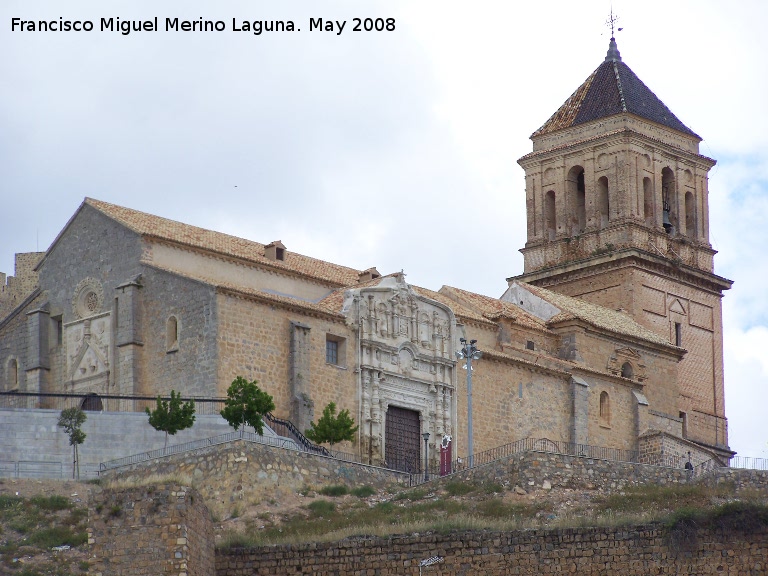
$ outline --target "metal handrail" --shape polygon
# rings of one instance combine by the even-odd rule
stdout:
[[[240,439],[251,442],[293,450],[302,451],[292,439],[282,437],[264,436],[252,432],[236,431],[213,437],[169,446],[165,448],[158,449],[104,462],[99,465],[101,471],[117,468],[164,457],[191,451],[206,447],[228,443]]]
[[[0,393],[0,407],[13,408],[27,408],[25,399],[37,399],[39,404],[50,404],[46,409],[61,409],[79,405],[88,398],[98,398],[105,407],[98,411],[113,412],[143,412],[145,406],[152,409],[158,396],[98,394],[46,393],[9,391]],[[186,396],[180,399],[185,402],[190,400],[195,402],[196,413],[202,415],[216,415],[223,407],[227,398]],[[125,406],[129,403],[140,403],[139,408]],[[169,401],[171,396],[159,395],[162,400]],[[123,411],[119,408],[132,408]],[[116,403],[118,409],[114,409]]]
[[[276,417],[270,413],[266,413],[264,416],[273,430],[280,429],[288,433],[286,435],[291,437],[306,449],[306,451],[320,454],[326,456],[332,456],[329,450],[312,442],[303,434],[299,430],[293,423],[287,420]]]

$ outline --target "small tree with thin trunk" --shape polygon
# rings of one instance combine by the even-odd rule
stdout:
[[[272,396],[260,389],[257,385],[257,381],[248,382],[245,378],[238,376],[232,383],[228,389],[224,408],[219,414],[236,430],[240,430],[242,438],[243,432],[243,425],[248,425],[253,427],[259,435],[263,435],[263,415],[275,409]]]
[[[171,389],[170,400],[162,400],[160,396],[157,397],[157,404],[155,410],[151,411],[148,407],[145,410],[149,417],[149,424],[157,430],[165,432],[165,442],[164,449],[167,448],[168,435],[174,435],[179,431],[192,427],[195,420],[195,407],[193,399],[182,404],[181,396]]]
[[[328,443],[332,446],[339,442],[353,440],[358,429],[354,424],[354,420],[350,417],[348,408],[343,410],[336,416],[336,406],[333,401],[324,408],[323,413],[317,423],[311,422],[310,428],[306,430],[305,435],[311,440],[319,444],[324,443]]]
[[[69,437],[69,443],[73,448],[73,479],[80,479],[79,460],[79,453],[78,446],[84,442],[86,435],[80,428],[87,419],[86,413],[78,407],[73,407],[62,411],[57,425],[63,428]]]

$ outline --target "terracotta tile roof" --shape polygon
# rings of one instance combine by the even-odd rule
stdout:
[[[624,335],[649,341],[666,346],[672,346],[668,340],[642,326],[632,319],[628,314],[616,311],[575,298],[563,295],[549,290],[521,282],[517,282],[535,295],[551,303],[562,311],[547,322],[551,324],[574,318],[582,320],[596,327]]]
[[[546,330],[545,322],[521,308],[511,303],[487,296],[448,286],[443,286],[439,292],[455,301],[461,302],[480,313],[485,319],[494,320],[501,318],[510,319],[520,326],[540,330]]]
[[[628,112],[700,139],[701,138],[681,122],[669,109],[637,76],[622,60],[612,38],[607,58],[545,123],[532,136],[538,136],[610,116]]]
[[[90,198],[86,198],[85,203],[142,236],[156,238],[182,245],[252,262],[273,268],[292,272],[340,286],[357,284],[360,271],[288,251],[285,252],[285,260],[271,260],[264,255],[264,244],[218,232],[205,229]]]
[[[469,320],[495,327],[495,323],[477,312],[455,300],[448,297],[441,293],[412,285],[412,287],[417,294],[434,300],[450,308],[459,319]]]

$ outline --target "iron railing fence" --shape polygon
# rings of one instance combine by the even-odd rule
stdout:
[[[39,461],[26,461],[0,460],[0,477],[7,478],[35,478],[72,479],[72,463],[66,464],[61,462]],[[80,464],[80,480],[86,479],[97,478],[99,474],[99,466],[94,464]]]
[[[278,436],[261,436],[253,432],[241,431],[236,431],[208,438],[170,446],[163,448],[136,454],[100,463],[100,471],[114,469],[164,457],[191,451],[211,446],[228,443],[238,439],[293,450],[299,450],[298,445],[291,439]]]
[[[554,441],[547,439],[525,438],[474,455],[468,458],[468,462],[458,462],[459,466],[468,467],[473,467],[492,462],[511,455],[526,451],[535,451],[560,454],[597,459],[627,462],[638,462],[639,454],[637,450],[628,450],[559,441]]]
[[[736,468],[758,470],[768,470],[768,459],[764,458],[734,456],[731,460],[729,466],[732,468]]]
[[[269,425],[278,435],[292,438],[305,449],[305,451],[326,456],[330,456],[330,451],[323,447],[315,444],[305,437],[303,433],[290,421],[276,417],[270,413],[266,413],[265,418]]]
[[[525,438],[474,455],[467,459],[457,459],[441,470],[440,464],[430,464],[426,474],[422,462],[421,467],[416,473],[412,473],[411,486],[422,483],[427,479],[431,479],[491,463],[513,455],[528,452],[542,452],[611,461],[643,464],[664,467],[685,469],[689,458],[670,455],[653,455],[649,459],[641,458],[638,450],[629,450],[535,438]],[[734,459],[730,467],[768,469],[768,459]],[[722,465],[718,460],[714,459],[692,468],[691,475],[698,476]]]
[[[152,410],[156,407],[157,397],[132,395],[110,395],[51,393],[34,393],[11,391],[0,393],[0,408],[46,409],[59,410],[75,407],[80,407],[87,411],[122,412],[144,412],[145,408]],[[181,399],[185,402],[193,399],[196,413],[202,415],[217,415],[224,407],[225,398],[198,397],[188,396]],[[170,396],[160,396],[162,400],[170,401]]]
[[[312,451],[290,438],[281,436],[262,436],[254,432],[245,431],[241,430],[209,438],[169,446],[164,448],[131,455],[101,463],[99,468],[100,472],[123,467],[164,457],[187,452],[211,446],[225,444],[237,440],[241,440],[295,451],[312,453],[350,462],[361,463],[360,458],[353,454],[329,451],[325,454],[320,454],[316,451]]]

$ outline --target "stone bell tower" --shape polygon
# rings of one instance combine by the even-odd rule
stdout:
[[[679,414],[667,415],[680,420],[684,437],[729,455],[724,407],[721,297],[733,282],[713,273],[713,250],[709,242],[708,173],[716,161],[699,154],[700,137],[683,124],[622,60],[615,39],[611,38],[606,58],[553,115],[532,135],[533,151],[519,160],[526,177],[527,241],[523,249],[524,273],[507,281],[520,280],[629,314],[638,322],[687,350],[678,372]]]

